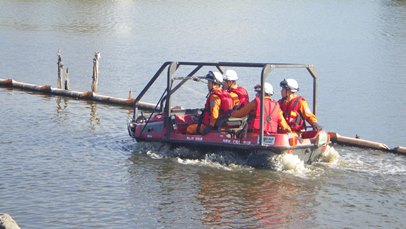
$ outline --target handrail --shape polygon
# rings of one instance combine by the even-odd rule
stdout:
[[[159,69],[155,74],[152,79],[151,79],[140,93],[136,98],[134,101],[134,106],[133,113],[134,111],[133,118],[134,119],[136,119],[137,113],[137,105],[138,103],[144,95],[153,84],[156,80],[161,74],[162,72],[171,62],[165,62]]]

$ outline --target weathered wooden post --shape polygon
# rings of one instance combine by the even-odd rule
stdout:
[[[62,89],[62,76],[63,66],[61,58],[61,51],[62,50],[58,49],[58,54],[57,52],[58,60],[57,64],[58,66],[58,74],[57,87],[58,89]]]
[[[132,89],[130,89],[129,92],[128,99],[132,99],[133,97],[132,93]]]
[[[69,78],[68,74],[69,74],[68,68],[66,68],[65,77],[65,90],[69,90],[70,84]]]
[[[96,52],[93,61],[93,68],[92,85],[92,92],[95,93],[97,92],[97,88],[99,72],[99,64],[100,52]]]

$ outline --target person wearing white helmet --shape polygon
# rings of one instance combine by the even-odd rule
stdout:
[[[198,123],[192,124],[187,127],[186,134],[206,134],[211,131],[220,128],[216,125],[219,119],[228,115],[229,111],[233,109],[233,102],[231,97],[229,93],[222,89],[223,77],[221,73],[217,72],[209,71],[205,77],[208,82],[208,89],[209,93],[206,101],[204,110]]]
[[[227,90],[230,94],[234,102],[234,107],[239,108],[245,105],[249,102],[249,96],[247,91],[244,87],[240,86],[237,85],[236,81],[238,80],[238,76],[236,72],[231,69],[227,69],[223,75],[224,83],[223,85],[225,90]]]
[[[290,128],[283,117],[283,114],[280,108],[278,103],[271,98],[273,94],[273,88],[271,84],[266,82],[263,87],[264,93],[264,129],[264,133],[267,134],[282,132],[282,133],[291,132]],[[261,121],[260,117],[261,105],[261,95],[262,89],[260,83],[254,87],[256,94],[255,99],[254,99],[246,105],[240,109],[232,112],[230,117],[235,117],[239,118],[244,117],[248,115],[248,137],[259,135]]]
[[[289,125],[292,130],[299,134],[302,130],[306,128],[305,123],[306,120],[312,126],[315,131],[323,129],[318,123],[316,116],[312,113],[306,101],[302,96],[298,96],[297,93],[299,90],[298,82],[294,79],[287,78],[280,82],[281,92],[282,97],[278,102],[283,112],[284,117],[286,121]]]

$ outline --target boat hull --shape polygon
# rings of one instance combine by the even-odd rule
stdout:
[[[170,129],[168,134],[163,122],[157,121],[158,122],[138,123],[130,123],[128,127],[129,134],[139,142],[158,142],[168,144],[174,147],[185,147],[204,152],[216,153],[226,151],[230,151],[238,153],[246,162],[250,166],[267,168],[272,167],[272,161],[274,157],[285,153],[295,155],[306,164],[310,164],[318,160],[327,147],[328,143],[328,134],[324,131],[310,131],[304,134],[304,139],[290,134],[273,134],[264,136],[263,146],[259,144],[260,141],[258,136],[241,138],[232,137],[229,133],[220,131],[216,132],[212,132],[205,135],[189,135],[182,133],[177,133],[174,129]]]

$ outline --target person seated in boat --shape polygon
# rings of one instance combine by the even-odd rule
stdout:
[[[247,91],[244,87],[240,86],[237,85],[236,81],[238,80],[238,76],[236,72],[234,70],[230,69],[228,71],[227,69],[223,75],[224,85],[223,83],[223,88],[229,92],[233,100],[234,104],[234,109],[237,109],[242,107],[248,103],[249,101],[249,96]]]
[[[199,119],[198,123],[190,124],[186,130],[186,134],[202,134],[204,135],[211,131],[219,128],[218,124],[221,119],[226,117],[230,113],[229,111],[233,109],[233,102],[231,97],[229,93],[221,87],[223,83],[223,75],[219,72],[215,72],[209,71],[205,77],[208,82],[208,91],[209,91],[205,105],[205,107]]]
[[[289,125],[292,130],[293,131],[300,135],[300,133],[305,127],[305,120],[317,131],[323,129],[318,123],[316,116],[312,113],[306,101],[302,96],[298,96],[297,93],[299,91],[299,87],[297,81],[293,79],[285,79],[280,82],[281,92],[282,97],[278,102],[283,112],[283,115],[286,121]]]
[[[264,134],[278,133],[278,132],[282,133],[291,132],[290,128],[283,117],[283,114],[280,108],[278,103],[271,98],[274,92],[271,83],[264,83],[264,120]],[[231,113],[231,117],[239,118],[244,117],[248,115],[248,137],[253,136],[257,136],[260,130],[260,126],[261,98],[261,85],[257,84],[254,88],[256,95],[255,99],[254,99],[246,105],[240,109],[236,110]]]

